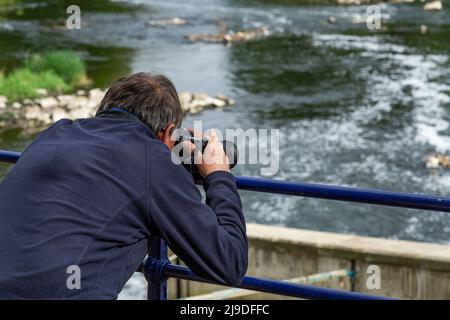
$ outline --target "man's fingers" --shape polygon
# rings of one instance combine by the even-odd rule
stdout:
[[[217,135],[214,129],[209,130],[206,135],[208,142],[208,143],[205,149],[204,153],[210,158],[214,157],[215,153],[216,153],[215,150],[217,147]]]
[[[218,135],[215,129],[211,129],[204,134],[204,138],[208,140],[208,143],[202,155],[198,151],[197,154],[202,158],[195,158],[201,160],[201,162],[197,162],[197,166],[201,175],[204,177],[208,175],[213,172],[220,171],[230,172],[229,160],[226,155],[224,151],[222,143],[220,143]]]
[[[193,137],[199,138],[203,138],[203,133],[200,131],[193,128],[187,128],[186,130],[190,132],[195,136]]]
[[[186,151],[186,154],[190,154],[194,152],[196,149],[196,145],[189,141],[185,140],[182,142],[183,146],[183,150]]]
[[[208,164],[229,164],[229,160],[226,155],[224,151],[224,148],[222,144],[219,140],[216,130],[210,130],[208,133],[209,139],[208,137],[208,141],[209,141],[204,153],[204,158]]]
[[[210,129],[205,135],[208,140],[211,144],[212,145],[216,143],[218,139],[217,133],[215,129]]]

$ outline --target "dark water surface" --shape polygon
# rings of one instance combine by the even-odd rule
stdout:
[[[450,196],[450,171],[431,172],[424,169],[422,157],[433,151],[450,152],[450,2],[444,2],[444,10],[437,12],[424,12],[419,4],[394,5],[382,4],[383,23],[389,31],[370,32],[364,24],[352,24],[352,19],[365,13],[366,6],[296,5],[294,1],[172,0],[112,2],[104,1],[77,1],[82,10],[82,31],[64,31],[57,27],[70,1],[44,1],[29,1],[17,12],[4,14],[0,21],[0,69],[11,70],[30,52],[53,48],[68,48],[78,51],[87,61],[89,75],[97,86],[105,86],[118,76],[132,72],[153,70],[167,74],[174,82],[179,90],[200,91],[213,95],[224,93],[236,101],[236,106],[223,110],[210,110],[185,118],[185,125],[190,125],[196,120],[203,120],[207,127],[228,128],[277,128],[281,130],[280,171],[274,178]],[[253,193],[242,192],[247,220],[253,222],[343,233],[444,243],[450,243],[450,215],[446,214]],[[234,30],[267,26],[271,34],[267,38],[227,47],[220,44],[189,43],[183,35],[218,31],[219,22]],[[0,134],[0,149],[21,150],[31,140],[16,130]],[[178,17],[190,20],[186,26],[151,27],[146,23],[152,19],[162,19]],[[258,166],[242,166],[234,172],[241,175],[258,176]],[[428,34],[420,34],[420,25],[428,26]],[[0,165],[0,175],[4,175],[9,167]],[[327,22],[329,16],[336,16],[336,23]]]

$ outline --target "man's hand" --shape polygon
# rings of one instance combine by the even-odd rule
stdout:
[[[202,177],[205,177],[210,174],[217,171],[221,171],[230,172],[229,160],[225,152],[222,144],[218,140],[217,134],[215,130],[211,130],[210,134],[203,137],[208,138],[208,143],[203,153],[194,151],[195,153],[195,162]],[[193,133],[197,136],[200,134],[197,132]]]

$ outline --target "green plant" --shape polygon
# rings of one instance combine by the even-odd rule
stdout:
[[[34,72],[43,72],[47,70],[51,70],[57,75],[61,77],[67,83],[71,85],[75,85],[82,80],[86,72],[84,63],[76,53],[69,51],[51,51],[41,54],[35,54],[30,59],[25,62],[25,67]]]
[[[0,95],[4,95],[8,97],[9,100],[14,101],[27,98],[34,98],[38,96],[37,89],[44,88],[52,92],[62,92],[70,90],[71,86],[67,84],[64,80],[53,71],[49,70],[37,73],[25,68],[21,68],[16,70],[7,77],[0,76]]]
[[[0,20],[1,20],[8,16],[12,14],[17,15],[21,15],[23,14],[23,10],[19,5],[21,1],[19,0],[0,0]]]

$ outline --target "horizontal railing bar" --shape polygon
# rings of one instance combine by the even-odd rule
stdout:
[[[241,284],[234,287],[238,288],[273,294],[288,296],[299,298],[308,299],[339,300],[390,300],[392,298],[364,294],[355,292],[320,287],[309,285],[289,283],[285,281],[275,280],[246,276],[243,280]],[[163,271],[164,276],[168,277],[201,282],[215,284],[214,282],[201,278],[194,274],[189,268],[180,265],[166,264]]]
[[[212,292],[189,297],[181,298],[181,300],[220,300],[241,299],[250,297],[254,297],[255,294],[258,294],[258,291],[256,291],[238,288],[228,288],[226,289]],[[352,278],[356,275],[354,271],[342,269],[343,270],[336,270],[328,272],[319,273],[301,277],[286,279],[282,279],[289,283],[306,284],[310,285],[331,280],[336,279],[348,278]]]
[[[4,150],[0,150],[0,162],[14,163],[17,162],[21,154],[20,152],[8,151]]]
[[[435,211],[450,212],[450,198],[426,195],[370,189],[329,185],[275,180],[236,176],[236,182],[239,189],[244,190],[290,195],[314,198],[371,204],[416,209]]]
[[[237,176],[236,183],[239,189],[260,192],[281,194],[314,198],[371,204],[397,207],[435,211],[450,212],[450,198],[427,195],[421,195],[417,194],[351,187],[346,187],[329,185],[287,181]],[[17,162],[21,154],[17,152],[6,151],[0,150],[0,161],[11,163]]]

